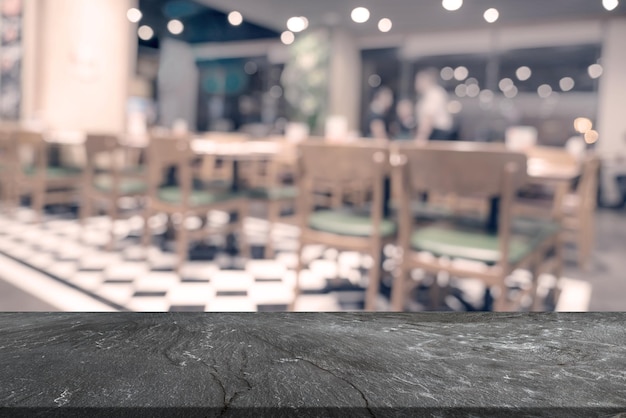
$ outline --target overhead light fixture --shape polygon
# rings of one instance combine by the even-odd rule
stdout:
[[[596,79],[600,77],[603,73],[603,67],[599,64],[593,64],[588,67],[588,72],[589,76],[593,79]]]
[[[498,85],[499,89],[503,92],[505,92],[514,86],[514,81],[509,78],[503,78],[499,83]]]
[[[551,86],[547,84],[542,84],[538,89],[537,91],[539,96],[544,99],[549,97],[552,94],[553,90]]]
[[[381,32],[385,33],[389,32],[392,28],[393,25],[391,20],[387,18],[382,18],[378,23],[378,28]]]
[[[504,92],[504,96],[509,99],[511,99],[515,98],[518,94],[518,88],[515,86],[513,85],[505,91]]]
[[[138,28],[138,34],[139,38],[145,41],[151,40],[154,35],[154,31],[151,27],[146,25],[142,25],[142,26]]]
[[[281,42],[286,45],[291,45],[295,40],[295,36],[293,32],[289,31],[283,31],[281,35]]]
[[[287,27],[289,31],[296,33],[301,32],[307,28],[308,26],[308,20],[305,18],[300,16],[298,17],[291,17],[287,22]]]
[[[463,4],[463,0],[442,0],[442,4],[443,8],[449,11],[455,11],[461,8]]]
[[[585,132],[584,137],[585,142],[588,144],[594,144],[598,141],[599,137],[599,135],[597,131],[593,130],[588,130],[590,131]]]
[[[233,11],[228,14],[228,20],[230,24],[234,26],[238,26],[242,24],[243,20],[243,17],[241,13],[237,11]]]
[[[575,86],[575,82],[573,78],[569,77],[565,77],[560,80],[559,85],[562,91],[565,92],[571,91],[574,87]]]
[[[603,6],[607,11],[611,11],[618,7],[619,3],[619,0],[603,0],[602,2]]]
[[[127,11],[127,17],[130,22],[135,23],[139,22],[143,16],[141,11],[136,8],[132,8]]]
[[[370,17],[370,12],[367,8],[363,7],[358,7],[354,9],[353,9],[351,13],[351,17],[354,22],[359,23],[364,23],[368,21]]]
[[[580,117],[575,119],[574,123],[574,127],[576,131],[583,134],[589,131],[593,128],[593,124],[591,120],[588,118],[584,117]]]
[[[183,23],[179,20],[175,19],[168,21],[167,27],[169,32],[174,35],[178,35],[182,33],[184,31],[184,27]]]
[[[440,74],[441,78],[446,81],[449,81],[453,79],[454,77],[454,69],[450,67],[445,67],[441,70]]]
[[[459,81],[463,81],[464,80],[469,76],[469,72],[467,68],[463,66],[458,66],[454,71],[454,78]]]
[[[497,21],[499,17],[499,12],[498,10],[494,8],[490,8],[484,12],[484,17],[485,21],[489,23],[493,23]]]
[[[525,81],[529,79],[532,75],[532,72],[530,68],[526,66],[520,66],[516,71],[516,77],[521,81]]]

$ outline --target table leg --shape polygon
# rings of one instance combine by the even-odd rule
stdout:
[[[385,177],[383,187],[383,219],[389,218],[391,214],[390,211],[391,189],[391,177]]]
[[[486,227],[490,233],[497,233],[498,229],[499,212],[500,198],[496,197],[491,199],[490,204],[490,209]]]

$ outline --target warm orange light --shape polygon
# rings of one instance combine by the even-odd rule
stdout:
[[[588,130],[584,135],[584,139],[587,144],[593,144],[597,142],[599,138],[599,135],[597,131],[593,130]]]
[[[589,131],[593,128],[593,124],[591,120],[587,118],[581,117],[574,120],[574,127],[577,132],[584,134]]]

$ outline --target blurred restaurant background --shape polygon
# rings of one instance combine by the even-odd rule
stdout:
[[[618,0],[315,0],[0,0],[0,310],[35,311],[578,311],[626,311],[626,47],[626,5]]]

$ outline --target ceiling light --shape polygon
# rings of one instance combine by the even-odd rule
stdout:
[[[230,24],[234,26],[238,26],[242,24],[243,20],[242,14],[237,11],[233,11],[228,14],[228,20]]]
[[[478,84],[471,84],[467,85],[467,96],[473,98],[477,97],[479,95],[480,91]]]
[[[169,21],[167,25],[168,31],[174,35],[178,35],[182,33],[184,29],[184,25],[183,24],[180,20],[174,19]]]
[[[497,9],[493,8],[489,8],[491,9],[486,10],[483,16],[484,16],[485,21],[489,23],[493,23],[497,21],[499,17],[499,13]]]
[[[576,131],[583,134],[589,131],[593,128],[593,124],[591,120],[589,118],[581,117],[580,117],[575,119],[574,123],[574,127]]]
[[[603,6],[607,11],[611,11],[615,9],[619,4],[619,0],[603,0],[602,2]]]
[[[468,77],[469,73],[468,69],[467,68],[463,66],[458,66],[454,71],[454,78],[459,81],[463,81],[464,80]]]
[[[461,8],[463,4],[463,0],[442,0],[442,4],[443,8],[449,11],[455,11]]]
[[[368,79],[368,83],[370,87],[375,88],[379,87],[381,85],[382,81],[381,77],[377,74],[372,74]]]
[[[248,75],[252,75],[258,72],[258,65],[253,61],[248,61],[244,66],[244,70]]]
[[[147,41],[151,39],[154,35],[154,31],[153,30],[150,26],[144,25],[140,27],[139,27],[137,32],[140,39]]]
[[[441,70],[440,74],[441,78],[446,81],[452,80],[454,77],[454,69],[450,67],[445,67]]]
[[[543,84],[537,89],[538,95],[542,98],[547,98],[552,94],[553,90],[551,86],[547,84]]]
[[[603,67],[599,64],[593,64],[588,67],[588,72],[589,76],[593,79],[596,79],[600,77],[603,73]]]
[[[358,7],[352,10],[351,16],[352,20],[357,23],[364,23],[368,21],[370,17],[370,13],[368,9],[364,7]]]
[[[301,32],[307,28],[308,26],[308,21],[309,20],[304,17],[300,16],[296,17],[291,17],[287,22],[287,27],[291,32],[295,32],[296,33]]]
[[[509,99],[515,98],[518,94],[518,89],[517,87],[513,85],[505,91],[504,92],[504,96]]]
[[[132,8],[127,11],[127,17],[130,22],[135,23],[139,22],[143,16],[141,11],[136,8]]]
[[[494,97],[494,93],[490,90],[486,89],[487,90],[482,90],[479,95],[479,100],[484,103],[488,103],[492,101]]]
[[[573,78],[569,77],[565,77],[561,79],[559,83],[560,87],[563,92],[567,92],[573,89],[575,85],[575,82]]]
[[[467,86],[464,84],[459,84],[455,89],[455,95],[461,98],[466,96],[467,94]]]
[[[281,35],[281,42],[286,45],[291,45],[295,40],[295,36],[293,32],[289,31],[284,31]]]
[[[499,83],[498,85],[500,90],[503,92],[505,92],[513,87],[514,87],[514,81],[509,78],[503,78]]]
[[[532,72],[530,68],[526,66],[520,66],[516,71],[516,76],[520,81],[524,81],[528,80],[531,76]]]
[[[599,135],[597,131],[593,130],[588,130],[584,135],[584,139],[587,144],[593,144],[597,142],[599,138]]]
[[[393,25],[391,20],[387,18],[382,18],[378,23],[378,28],[381,32],[385,33],[390,31],[391,30]]]

